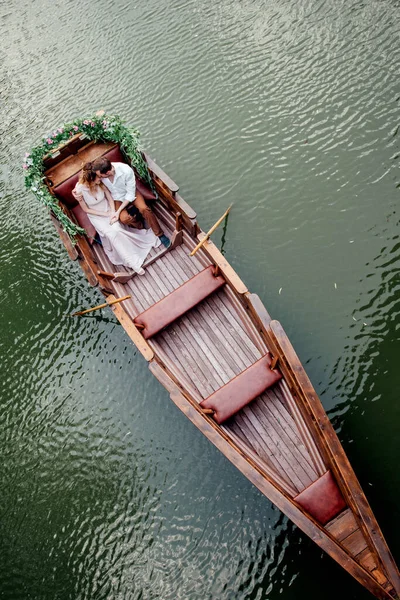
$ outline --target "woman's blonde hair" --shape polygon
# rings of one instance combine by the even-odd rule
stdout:
[[[95,185],[95,181],[97,176],[95,171],[94,171],[92,166],[93,162],[87,162],[83,167],[79,179],[79,183],[88,187],[91,191]],[[103,185],[101,182],[97,184],[101,187]]]

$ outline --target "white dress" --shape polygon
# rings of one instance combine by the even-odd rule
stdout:
[[[141,267],[148,254],[152,247],[158,247],[161,242],[151,229],[135,229],[124,225],[119,221],[110,225],[110,218],[106,216],[95,215],[87,213],[89,219],[99,234],[102,242],[104,251],[110,260],[114,265],[123,265],[133,270],[138,273],[143,272]],[[87,187],[79,183],[75,188],[77,193],[82,195],[87,206],[92,209],[104,212],[108,212],[110,209],[104,190],[98,187],[94,193]]]

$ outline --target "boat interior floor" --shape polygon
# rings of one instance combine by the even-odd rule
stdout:
[[[199,403],[258,360],[268,350],[242,305],[228,286],[224,286],[148,341],[171,373],[179,379],[190,394]],[[298,415],[294,414],[290,395],[284,382],[279,382],[259,396],[222,425],[231,438],[249,449],[261,467],[270,469],[277,476],[288,493],[295,496],[323,474],[326,469],[311,436],[307,436],[297,427]],[[196,242],[184,232],[182,244],[159,258],[146,268],[145,275],[133,277],[125,283],[111,282],[116,294],[122,296],[130,293],[132,298],[124,303],[124,308],[132,319],[166,296],[212,263],[202,249],[193,257],[188,256]],[[167,235],[171,236],[174,226],[173,218],[161,204],[157,202],[155,211]],[[99,267],[106,271],[115,271],[116,267],[110,263],[101,246],[96,243],[93,247]],[[150,258],[160,251],[152,249]],[[118,271],[127,270],[122,266],[117,266]]]

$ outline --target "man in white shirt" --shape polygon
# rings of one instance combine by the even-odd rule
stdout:
[[[115,202],[116,211],[111,220],[112,223],[120,220],[123,224],[138,228],[143,228],[143,223],[134,216],[128,213],[133,206],[141,215],[148,223],[155,235],[159,237],[164,246],[169,247],[171,243],[168,237],[164,235],[156,216],[149,206],[146,203],[143,197],[136,189],[135,177],[133,169],[129,165],[119,162],[111,162],[104,156],[94,160],[92,164],[92,170],[96,172],[97,176],[102,179],[103,184],[108,188]]]

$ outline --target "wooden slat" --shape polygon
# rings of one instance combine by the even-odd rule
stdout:
[[[173,256],[176,262],[185,273],[187,273],[188,279],[189,279],[201,271],[203,267],[198,268],[193,264],[187,264],[187,261],[185,252],[186,248],[182,248],[182,246],[173,251]]]
[[[208,356],[208,358],[212,363],[216,373],[220,378],[220,386],[226,383],[240,372],[235,362],[228,362],[220,350],[216,342],[217,338],[215,334],[208,326],[201,313],[198,307],[191,311],[189,315],[185,316],[196,329],[199,340],[202,340],[202,344]]]
[[[148,154],[144,153],[145,158],[149,169],[155,175],[163,181],[170,190],[172,192],[176,192],[179,190],[179,186],[162,170]],[[194,217],[197,215],[194,213]]]
[[[154,357],[154,353],[146,341],[135,326],[130,318],[120,304],[113,304],[111,309],[114,313],[121,324],[142,355],[147,361],[151,361]],[[109,303],[115,300],[115,296],[111,295],[105,300]]]
[[[268,345],[265,342],[255,324],[250,320],[246,309],[242,302],[242,297],[238,297],[233,290],[226,286],[225,292],[230,304],[234,311],[234,315],[255,346],[257,347],[261,355],[265,354],[269,349]]]
[[[273,441],[266,430],[262,436],[259,435],[247,418],[244,412],[242,411],[224,425],[224,429],[228,434],[230,439],[238,439],[252,450],[262,464],[270,465],[281,480],[285,482],[284,489],[290,489],[293,496],[298,495],[300,485],[294,473],[293,477],[290,470],[284,470],[278,455]]]
[[[299,432],[299,434],[305,445],[309,453],[315,467],[320,476],[327,471],[328,467],[325,463],[321,455],[318,447],[303,417],[296,400],[289,390],[288,385],[286,381],[281,380],[278,385],[284,395]]]
[[[151,300],[151,305],[159,301],[165,296],[159,288],[155,286],[150,273],[146,273],[144,276],[140,276],[140,281],[137,283],[143,285],[142,291],[146,290],[148,295]]]
[[[270,438],[275,448],[275,454],[282,466],[283,472],[288,474],[293,482],[295,482],[299,492],[304,489],[314,481],[304,469],[302,464],[299,463],[293,451],[293,446],[288,438],[282,439],[282,430],[278,428],[275,419],[272,418],[270,414],[260,413],[260,409],[257,409],[257,399],[242,410],[252,422],[253,425],[261,435],[263,430],[267,430]],[[292,477],[295,473],[296,480]]]
[[[293,441],[303,458],[308,464],[311,471],[314,475],[314,479],[318,478],[319,475],[311,458],[308,450],[300,436],[299,431],[286,403],[282,403],[279,397],[280,385],[274,385],[271,389],[267,390],[260,398],[260,401],[268,404],[276,412],[277,418],[281,420],[283,426],[290,433],[290,437]]]
[[[244,294],[249,291],[246,286],[212,241],[210,239],[204,243],[202,249],[209,257],[220,269],[224,277],[235,290],[239,294]],[[201,242],[205,237],[206,233],[202,232],[196,238]]]
[[[238,341],[245,347],[247,353],[255,359],[259,358],[266,353],[265,349],[262,353],[260,350],[255,344],[248,332],[243,326],[243,322],[237,317],[236,307],[233,305],[232,298],[226,288],[217,292],[214,297],[209,300],[209,304],[217,311],[221,313],[225,319],[229,322],[239,339]]]
[[[177,253],[174,251],[172,251],[169,257],[168,263],[169,263],[172,272],[180,279],[181,283],[183,283],[189,280],[191,276],[187,271],[184,266],[177,259]]]
[[[63,229],[59,221],[55,218],[53,214],[50,214],[51,219],[54,226],[61,240],[65,247],[70,258],[74,261],[78,259],[79,255],[76,246],[73,245],[69,236]]]
[[[179,365],[179,361],[168,341],[163,338],[163,336],[157,336],[157,341],[153,338],[149,340],[149,344],[154,350],[157,356],[157,360],[165,364],[171,374],[197,403],[200,403],[203,398],[199,391],[195,386],[192,378],[185,373]]]
[[[205,377],[205,381],[203,386],[199,387],[199,391],[203,400],[220,387],[221,378],[218,371],[218,365],[215,361],[213,354],[209,353],[204,353],[203,339],[195,332],[190,332],[190,324],[182,322],[178,329],[179,333],[186,332],[188,333],[188,340],[187,345],[192,347],[197,355],[193,360],[193,365],[188,365],[185,370],[190,378],[191,369],[196,368],[197,363],[198,363]]]
[[[206,267],[213,263],[208,259],[200,251],[199,255],[189,258],[188,252],[193,244],[190,244],[190,238],[184,234],[184,245],[176,249],[177,254],[183,262],[188,270],[194,275],[199,272]]]
[[[356,558],[364,568],[369,569],[367,570],[372,571],[377,568],[377,565],[373,555],[370,550],[367,546],[361,553],[356,556]]]
[[[207,397],[219,388],[224,383],[223,374],[220,368],[220,364],[217,357],[218,353],[214,351],[210,352],[210,344],[207,346],[205,339],[197,329],[191,326],[194,321],[194,314],[189,314],[186,318],[182,319],[181,327],[186,330],[190,339],[192,345],[197,349],[198,356],[195,360],[195,362],[200,359],[205,366],[205,371],[208,375],[207,380],[207,384],[202,389],[202,393],[203,399]]]
[[[326,528],[338,541],[342,541],[354,532],[359,528],[358,524],[351,510],[347,509],[344,511],[334,519],[327,524]]]
[[[154,298],[148,291],[147,287],[144,283],[144,276],[139,276],[127,282],[128,287],[132,290],[134,297],[137,297],[143,311],[145,310],[155,302]]]
[[[163,336],[165,340],[169,343],[170,348],[174,350],[177,358],[177,364],[183,371],[187,373],[190,378],[199,391],[202,396],[205,394],[212,393],[213,389],[209,387],[209,383],[211,375],[210,371],[207,379],[207,370],[203,367],[203,372],[196,359],[196,353],[193,345],[190,344],[185,338],[181,329],[175,328],[174,335],[171,334],[166,331]]]
[[[387,582],[388,581],[386,576],[384,575],[380,569],[376,568],[371,573],[371,574],[381,585],[385,585]]]
[[[276,469],[271,461],[269,456],[265,456],[262,458],[254,451],[250,445],[243,440],[241,431],[235,423],[231,423],[228,431],[223,424],[220,428],[227,433],[229,439],[233,441],[235,445],[243,451],[245,455],[250,457],[252,461],[261,471],[266,473],[270,479],[272,481],[283,491],[293,497],[297,494],[297,491],[285,474],[284,478]]]
[[[353,555],[357,555],[358,554],[368,547],[365,537],[363,533],[360,529],[358,529],[352,533],[342,541],[343,546]]]
[[[305,487],[290,463],[283,454],[281,449],[276,445],[276,438],[273,431],[269,428],[265,422],[262,425],[246,407],[234,416],[234,420],[239,426],[245,438],[261,457],[265,456],[269,457],[276,469],[281,475],[287,477],[299,493]]]
[[[297,436],[290,437],[291,429],[283,427],[280,418],[282,413],[276,409],[272,402],[264,402],[260,399],[256,399],[249,407],[262,422],[266,418],[271,424],[272,429],[277,433],[277,443],[280,447],[284,448],[288,458],[290,458],[292,466],[300,478],[305,488],[319,478],[315,470],[311,467],[309,455],[306,460],[300,452],[299,447],[296,443],[298,440]]]
[[[208,301],[201,303],[197,308],[195,312],[197,316],[199,324],[205,328],[205,334],[213,339],[216,349],[221,358],[221,364],[224,366],[231,378],[237,375],[255,361],[251,354],[244,350],[244,343],[240,352],[239,345],[240,339],[235,341],[230,352],[230,345],[226,343],[226,339],[230,340],[230,334],[223,314],[219,313],[220,319],[215,318],[214,311],[218,313],[217,303],[216,299],[212,303]]]
[[[239,335],[240,327],[233,325],[230,319],[226,316],[225,307],[222,302],[220,294],[215,294],[204,302],[202,306],[203,312],[207,312],[207,317],[211,327],[213,327],[224,332],[224,339],[225,345],[229,350],[231,355],[240,357],[245,368],[251,365],[256,360],[261,357],[256,348],[250,347],[251,341],[245,336]]]

